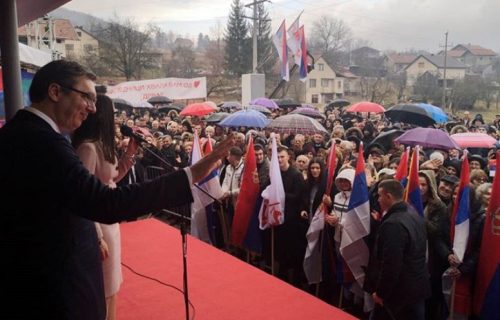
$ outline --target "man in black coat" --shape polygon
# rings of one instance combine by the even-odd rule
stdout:
[[[374,319],[421,320],[425,319],[425,299],[430,296],[430,290],[429,277],[426,265],[426,239],[425,220],[408,207],[403,200],[403,188],[397,180],[389,179],[381,182],[378,187],[379,201],[381,209],[385,213],[379,226],[374,255],[377,272],[375,283],[375,291],[372,295],[375,302]]]
[[[77,63],[61,60],[52,62],[41,68],[35,75],[30,88],[31,107],[18,112],[0,131],[0,202],[3,208],[0,223],[0,239],[2,258],[0,269],[0,292],[3,297],[0,303],[0,313],[4,319],[83,319],[100,320],[106,318],[106,310],[103,286],[102,265],[94,221],[105,223],[114,223],[135,218],[143,213],[192,202],[191,183],[199,181],[211,171],[233,143],[231,138],[224,142],[209,155],[190,168],[146,182],[112,189],[103,184],[84,167],[67,137],[72,132],[85,120],[88,114],[96,111],[95,76]]]

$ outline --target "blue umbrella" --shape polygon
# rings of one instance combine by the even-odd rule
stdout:
[[[259,105],[250,105],[246,107],[248,111],[249,110],[254,110],[262,113],[266,115],[272,113],[269,109],[263,106]]]
[[[242,110],[234,113],[228,116],[219,123],[219,126],[226,127],[242,127],[240,126],[249,127],[263,128],[268,125],[269,121],[263,114],[257,111],[253,110]]]
[[[441,108],[431,105],[432,104],[418,103],[416,104],[418,105],[425,109],[434,120],[438,123],[444,123],[448,121],[448,116]]]

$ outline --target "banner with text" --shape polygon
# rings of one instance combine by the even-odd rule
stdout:
[[[121,98],[133,103],[145,101],[154,96],[165,96],[171,99],[187,99],[206,98],[207,94],[205,77],[188,79],[184,78],[167,78],[124,82],[114,86],[109,86],[107,89],[107,94],[112,98]]]

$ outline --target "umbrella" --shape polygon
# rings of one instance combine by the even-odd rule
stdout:
[[[134,107],[137,108],[148,108],[150,109],[155,107],[150,103],[146,101],[139,101],[141,102],[134,103]]]
[[[240,127],[242,126],[247,127],[251,127],[264,128],[269,123],[269,119],[268,119],[261,113],[257,111],[253,110],[240,110],[230,115],[220,122],[219,125],[223,127]]]
[[[237,101],[229,101],[222,103],[220,106],[220,108],[236,109],[240,109],[242,108],[241,104]]]
[[[180,115],[185,116],[203,116],[212,113],[216,111],[214,107],[209,105],[205,103],[192,103],[185,107],[180,113]]]
[[[329,102],[325,105],[325,109],[334,108],[339,108],[344,107],[348,105],[350,105],[350,101],[349,101],[345,99],[336,99],[334,100]]]
[[[271,121],[266,128],[270,129],[276,132],[292,134],[314,134],[318,133],[323,134],[328,134],[327,130],[316,120],[306,116],[299,114],[289,114],[287,115],[281,116]]]
[[[484,133],[479,133],[467,132],[465,133],[459,133],[451,135],[451,139],[452,139],[462,148],[493,148],[497,140],[489,135]]]
[[[309,108],[316,109],[316,107],[314,107],[314,106],[310,104],[303,103],[300,105],[304,108]]]
[[[246,108],[250,110],[255,110],[267,115],[272,113],[271,112],[268,108],[267,108],[263,106],[259,105],[250,105],[246,107]]]
[[[216,103],[212,101],[205,101],[204,103],[212,107],[216,110],[218,110],[218,107]]]
[[[396,142],[407,145],[414,146],[419,145],[424,147],[449,150],[447,149],[460,149],[460,146],[445,132],[441,130],[432,128],[415,128],[407,131],[397,138],[395,140]]]
[[[374,140],[372,140],[371,144],[378,144],[384,147],[386,149],[384,150],[389,150],[392,146],[392,141],[397,137],[401,135],[405,131],[396,129],[386,131],[382,132],[376,136]]]
[[[324,119],[325,117],[325,116],[315,109],[306,107],[300,107],[289,113],[292,114],[299,114],[307,116],[314,118],[319,118]]]
[[[385,111],[384,107],[378,104],[372,102],[364,101],[355,104],[346,109],[346,112],[365,112],[382,113]]]
[[[154,105],[159,104],[168,104],[173,102],[170,98],[163,96],[155,96],[150,98],[146,101]]]
[[[231,114],[228,113],[226,112],[219,112],[217,113],[213,113],[207,118],[204,120],[208,123],[217,123],[221,121]]]
[[[424,103],[417,103],[417,105],[418,105],[425,109],[430,115],[437,123],[444,123],[448,121],[448,115],[440,108],[436,106]]]
[[[385,115],[390,119],[395,122],[402,122],[422,126],[426,127],[434,125],[436,122],[430,113],[423,107],[416,104],[399,104],[392,107],[385,111]]]
[[[115,107],[120,108],[133,108],[134,106],[128,101],[124,99],[120,98],[114,98],[113,100],[112,98]]]
[[[279,109],[279,107],[273,100],[263,97],[252,100],[250,103],[252,105],[258,105],[263,106],[269,109]]]
[[[164,106],[158,107],[158,110],[162,112],[167,112],[170,110],[175,110],[179,112],[183,110],[185,107],[185,105],[179,104],[169,104]]]
[[[274,100],[279,107],[281,108],[300,107],[301,107],[301,103],[295,101],[295,100],[289,98],[285,98],[283,99],[278,99]]]

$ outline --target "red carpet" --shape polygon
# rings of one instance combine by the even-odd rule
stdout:
[[[248,319],[316,319],[356,319],[351,316],[237,259],[198,240],[188,236],[188,265],[189,297],[195,309],[195,319],[201,320]],[[122,261],[136,271],[182,289],[182,260],[180,231],[154,219],[148,219],[121,225],[122,239]],[[134,319],[185,319],[183,293],[136,275],[124,267],[124,282],[118,296],[118,306],[117,315],[119,320]],[[190,309],[191,320],[194,309]]]

